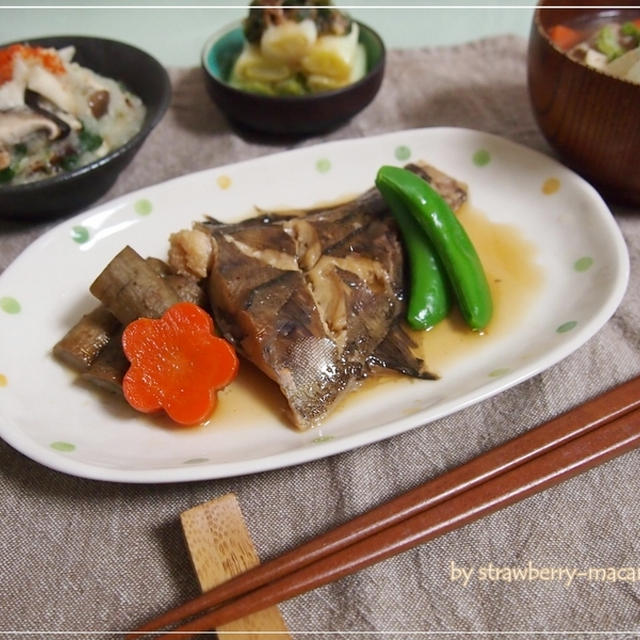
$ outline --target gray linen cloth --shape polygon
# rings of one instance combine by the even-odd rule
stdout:
[[[615,213],[629,247],[632,263],[630,287],[616,315],[582,348],[546,372],[494,398],[392,439],[301,466],[238,478],[167,485],[128,485],[90,481],[61,474],[34,463],[0,441],[0,637],[40,638],[53,631],[67,638],[112,637],[197,593],[197,585],[184,545],[178,518],[183,510],[229,492],[236,493],[261,557],[267,559],[542,422],[640,373],[639,323],[640,319],[640,211],[616,206]],[[639,452],[633,452],[545,492],[364,571],[284,603],[281,608],[294,637],[430,637],[511,637],[581,637],[640,634],[639,581],[478,580],[478,572],[493,567],[575,568],[640,567]],[[103,200],[189,172],[325,140],[358,137],[409,128],[445,125],[482,129],[550,153],[533,120],[526,89],[526,40],[505,36],[453,47],[390,52],[385,80],[376,100],[354,119],[329,135],[294,143],[244,139],[235,134],[205,93],[199,69],[171,69],[175,94],[169,112],[130,166]],[[0,222],[0,270],[52,224],[28,225]],[[467,584],[452,575],[452,565],[476,570]]]

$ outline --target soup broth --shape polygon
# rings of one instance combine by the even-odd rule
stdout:
[[[548,29],[548,36],[555,45],[575,61],[621,79],[640,84],[640,8],[626,10],[608,11],[594,11],[584,15],[558,23]]]

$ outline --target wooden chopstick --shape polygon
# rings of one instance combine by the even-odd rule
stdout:
[[[127,636],[131,640],[147,632],[169,626],[251,591],[250,598],[241,598],[175,630],[181,631],[209,629],[249,612],[246,607],[257,610],[334,580],[473,520],[573,475],[637,445],[635,435],[631,439],[632,444],[617,441],[605,451],[599,449],[598,444],[612,437],[609,431],[602,432],[603,425],[609,425],[616,439],[627,423],[640,427],[640,376],[474,459],[469,462],[382,505],[274,560],[244,574],[152,620]],[[508,484],[509,495],[498,494],[503,482]],[[580,451],[592,451],[592,456],[584,459]],[[491,491],[498,493],[487,503]]]
[[[213,629],[234,619],[262,609],[333,581],[455,529],[574,476],[614,457],[640,446],[640,410],[636,409],[627,415],[605,424],[543,455],[441,503],[436,506],[305,567],[274,582],[264,586],[174,630],[179,634]]]

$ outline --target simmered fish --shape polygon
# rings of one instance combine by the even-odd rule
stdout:
[[[402,245],[394,222],[377,189],[371,189],[353,201],[337,206],[300,212],[266,213],[239,223],[225,224],[211,220],[196,227],[210,235],[212,251],[208,287],[211,306],[218,326],[226,338],[234,343],[239,352],[278,384],[289,405],[293,423],[300,429],[308,429],[319,424],[343,396],[358,386],[364,378],[381,369],[392,369],[413,377],[429,379],[434,377],[411,351],[416,346],[404,330],[405,280]],[[429,180],[455,210],[466,200],[465,186],[427,165],[408,166]]]

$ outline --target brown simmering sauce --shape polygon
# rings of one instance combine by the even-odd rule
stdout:
[[[472,356],[474,350],[484,346],[494,337],[502,336],[517,326],[518,321],[534,302],[544,280],[543,268],[536,262],[536,248],[515,226],[492,222],[482,213],[466,202],[457,213],[458,217],[476,248],[485,270],[491,291],[494,309],[492,319],[486,330],[481,333],[473,332],[466,326],[462,317],[455,306],[447,318],[430,330],[423,332],[411,332],[429,369],[438,374],[444,374],[446,366],[459,358]]]

